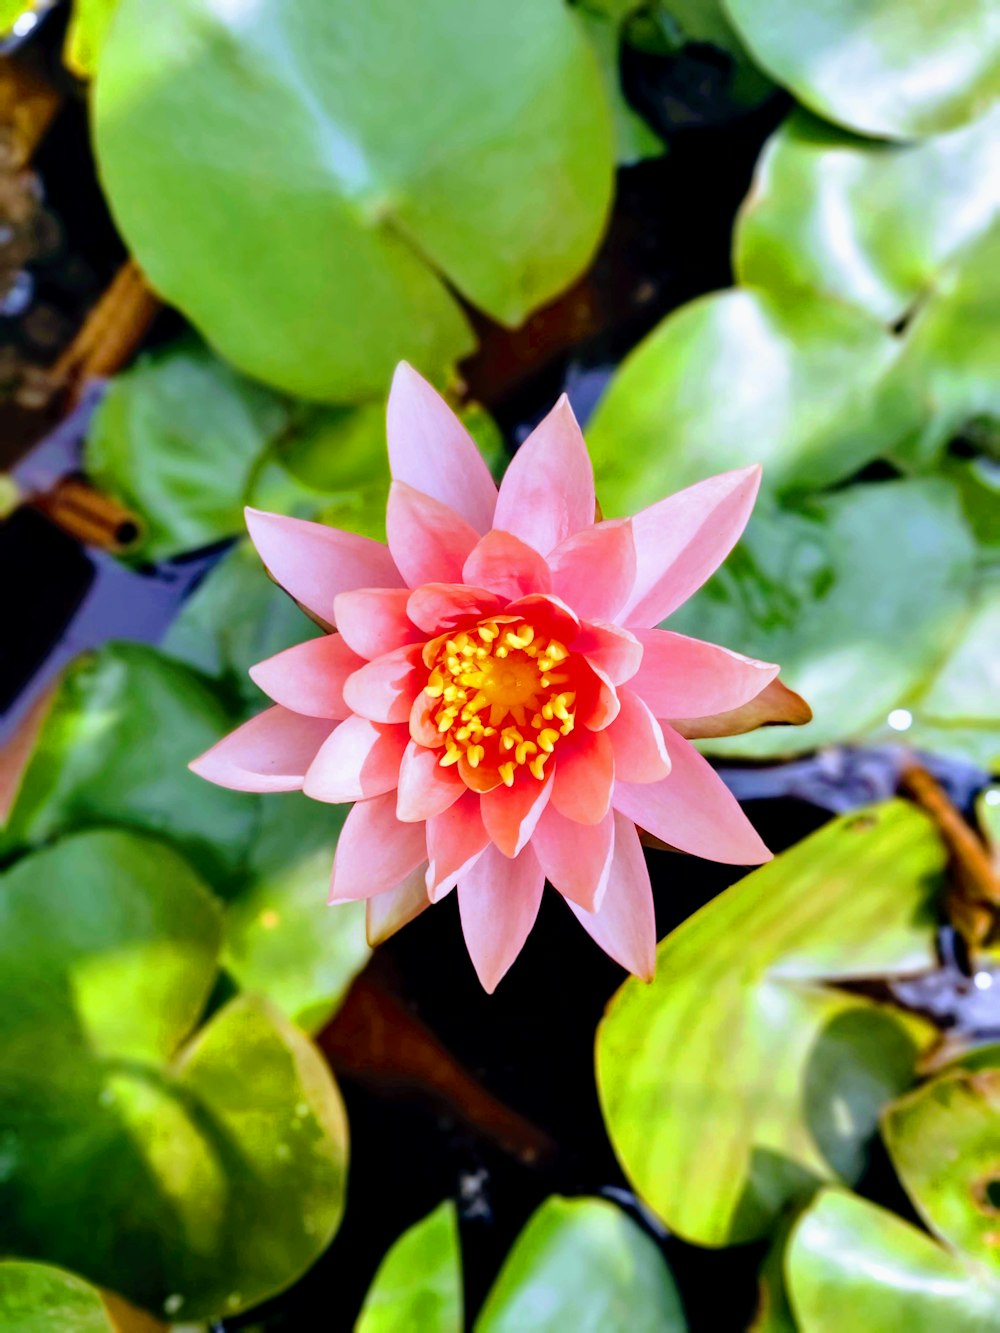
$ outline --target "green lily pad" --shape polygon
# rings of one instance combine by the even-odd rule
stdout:
[[[258,814],[258,803],[251,797],[212,786],[188,771],[186,765],[230,729],[233,718],[204,677],[150,648],[138,644],[115,643],[78,659],[69,669],[45,721],[5,828],[0,831],[0,856],[6,858],[71,831],[105,825],[117,825],[149,832],[171,840],[216,888],[224,889],[237,875]]]
[[[771,492],[786,493],[824,486],[844,478],[889,449],[913,427],[909,407],[898,394],[887,395],[886,380],[898,352],[897,342],[867,314],[801,291],[776,296],[762,291],[735,289],[696,300],[668,317],[626,358],[599,405],[587,432],[601,501],[607,515],[626,515],[710,474],[759,462],[764,465],[764,484]]]
[[[510,1252],[476,1322],[474,1333],[561,1333],[569,1328],[579,1333],[683,1333],[687,1326],[672,1275],[654,1241],[612,1202],[594,1198],[569,1199],[553,1196],[546,1200],[529,1219]]]
[[[929,1228],[954,1250],[1000,1278],[1000,1048],[993,1047],[986,1063],[977,1060],[975,1068],[951,1067],[888,1107],[883,1116],[883,1136],[895,1167],[913,1203]]]
[[[96,72],[103,45],[119,0],[73,0],[73,7],[63,52],[64,63],[78,78],[90,79]]]
[[[192,1320],[243,1310],[286,1286],[316,1260],[337,1228],[343,1205],[347,1127],[338,1093],[319,1054],[304,1036],[261,999],[242,996],[219,1011],[205,1028],[187,1040],[215,980],[221,925],[217,903],[183,860],[162,843],[119,831],[95,831],[71,837],[23,860],[5,875],[0,893],[0,994],[7,1024],[0,1059],[0,1083],[6,1089],[1,1147],[6,1204],[0,1219],[0,1247],[9,1254],[55,1262],[160,1314]]]
[[[244,879],[226,908],[223,964],[242,990],[263,993],[304,1030],[315,1033],[328,1021],[370,953],[366,940],[364,902],[327,904],[330,874],[338,837],[349,807],[325,805],[295,793],[269,796],[262,805],[260,825],[248,858]]]
[[[292,404],[242,376],[198,342],[187,340],[147,355],[111,382],[94,416],[88,433],[84,461],[93,482],[120,498],[143,519],[147,530],[134,552],[146,559],[158,560],[214,543],[243,530],[243,503],[260,454],[290,425]]]
[[[797,110],[787,119],[765,147],[735,233],[734,263],[741,282],[784,293],[804,286],[860,307],[886,324],[895,324],[934,282],[946,261],[991,224],[1000,211],[1000,185],[992,162],[1000,120],[998,113],[957,131],[922,142],[892,145],[859,139]]]
[[[406,1231],[389,1250],[380,1264],[364,1302],[354,1333],[397,1333],[405,1328],[423,1333],[463,1333],[463,1299],[461,1257],[456,1208],[449,1199]]]
[[[1000,26],[992,0],[955,0],[947,6],[923,6],[916,17],[911,0],[828,0],[824,5],[789,5],[782,0],[724,0],[726,11],[753,57],[767,72],[818,115],[860,133],[889,138],[919,138],[951,129],[981,116],[1000,95]]]
[[[784,680],[811,702],[815,719],[804,727],[767,729],[703,743],[714,754],[747,758],[781,757],[861,736],[884,724],[890,712],[906,703],[940,666],[942,657],[964,628],[972,598],[975,549],[954,490],[941,479],[918,479],[858,485],[814,500],[799,510],[762,511],[754,516],[744,538],[714,579],[670,620],[671,627],[781,665]]]
[[[973,1266],[966,1264],[894,1214],[840,1190],[825,1190],[816,1198],[794,1229],[785,1261],[790,1298],[802,1333],[855,1333],[862,1325],[867,1333],[893,1333],[900,1329],[915,1333],[993,1333],[1000,1324],[1000,1289]]]
[[[725,53],[732,65],[731,94],[736,103],[751,106],[760,102],[775,90],[773,83],[753,61],[728,17],[720,0],[652,0],[652,4],[640,0],[631,0],[629,21],[625,29],[626,40],[640,49],[661,55],[674,53],[689,45],[710,45]]]
[[[95,90],[95,142],[104,185],[121,232],[151,281],[232,363],[258,378],[304,396],[344,403],[381,395],[399,358],[438,376],[475,345],[469,325],[450,288],[496,320],[515,325],[581,274],[600,240],[612,194],[612,122],[595,56],[575,18],[559,0],[489,0],[472,8],[458,0],[430,0],[413,10],[389,0],[299,0],[292,12],[279,0],[265,0],[250,7],[212,4],[210,0],[122,0],[103,49]]]
[[[702,1245],[729,1245],[768,1234],[785,1206],[808,1196],[824,1181],[857,1179],[865,1166],[866,1148],[882,1105],[912,1083],[915,1057],[933,1034],[928,1025],[832,987],[837,980],[914,972],[934,966],[935,901],[946,853],[927,816],[901,802],[890,802],[833,822],[721,894],[659,943],[655,981],[628,980],[617,992],[597,1033],[597,1078],[605,1122],[618,1159],[636,1190],[677,1234]]]
[[[75,1275],[48,1265],[26,1262],[0,1261],[0,1333],[114,1333],[114,1327],[98,1290]]]
[[[616,160],[620,166],[631,165],[642,160],[661,155],[666,151],[666,145],[647,122],[630,105],[622,88],[620,70],[622,31],[622,18],[593,10],[589,5],[579,4],[576,11],[592,43],[604,78],[606,92],[613,116]]]

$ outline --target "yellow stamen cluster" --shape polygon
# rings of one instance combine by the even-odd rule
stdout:
[[[440,765],[447,767],[464,759],[472,769],[494,765],[502,783],[512,787],[516,770],[523,765],[538,781],[544,777],[544,766],[560,737],[569,734],[574,727],[576,693],[560,689],[571,681],[563,668],[570,654],[557,639],[537,635],[534,626],[520,619],[499,617],[455,633],[443,641],[431,668],[425,694],[440,702],[433,712],[434,722],[445,743]]]

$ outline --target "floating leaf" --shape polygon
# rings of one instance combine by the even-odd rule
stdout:
[[[37,1263],[0,1261],[0,1330],[4,1333],[114,1333],[114,1328],[100,1294],[95,1288],[76,1276],[54,1267]]]
[[[885,394],[885,380],[897,354],[897,342],[866,314],[802,291],[776,296],[760,291],[736,289],[699,299],[671,315],[626,358],[597,409],[588,434],[602,506],[607,514],[629,514],[709,474],[762,462],[766,487],[778,493],[823,486],[848,476],[896,443],[913,424],[899,398]]]
[[[971,602],[974,547],[953,489],[941,480],[922,479],[859,485],[814,500],[799,511],[783,510],[755,515],[744,538],[716,577],[671,619],[671,627],[781,665],[784,680],[811,703],[815,719],[804,727],[763,729],[746,735],[704,742],[711,753],[758,758],[788,755],[868,734],[927,681],[962,628]]]
[[[560,1333],[571,1328],[577,1333],[683,1333],[687,1326],[672,1275],[654,1241],[612,1202],[593,1198],[566,1199],[553,1195],[536,1210],[516,1240],[476,1322],[474,1333]]]
[[[79,78],[90,79],[96,72],[100,56],[110,23],[120,0],[73,0],[72,14],[67,32],[64,50],[64,63]]]
[[[597,1076],[605,1122],[617,1155],[633,1186],[675,1232],[701,1245],[727,1245],[765,1235],[787,1203],[806,1197],[823,1181],[859,1177],[881,1105],[912,1082],[915,1056],[932,1033],[924,1024],[829,985],[837,980],[916,971],[934,966],[933,934],[935,895],[946,855],[929,819],[908,804],[894,801],[835,821],[721,894],[661,942],[653,984],[630,979],[618,990],[598,1031]]]
[[[95,136],[102,177],[117,223],[150,280],[232,363],[261,379],[307,397],[348,402],[381,395],[399,358],[438,376],[473,347],[474,336],[450,288],[495,319],[514,325],[569,284],[590,261],[603,229],[612,189],[612,134],[609,111],[594,53],[562,0],[433,0],[402,10],[394,0],[298,0],[292,9],[277,0],[237,6],[204,0],[122,0],[102,54],[95,92]]]
[[[606,92],[613,114],[617,163],[623,167],[662,154],[667,150],[665,144],[649,125],[630,105],[622,88],[620,70],[621,46],[621,21],[580,4],[576,9],[594,48],[604,79]]]
[[[992,1333],[1000,1326],[1000,1290],[980,1272],[944,1250],[923,1233],[886,1210],[838,1189],[821,1192],[794,1228],[786,1258],[788,1289],[800,1329],[805,1333],[857,1333],[860,1317],[866,1333],[893,1333],[901,1328],[913,1333]]]
[[[753,62],[739,36],[726,14],[721,0],[654,0],[650,3],[632,0],[631,8],[634,12],[626,28],[626,39],[643,49],[660,54],[674,53],[687,45],[711,45],[724,52],[732,63],[733,71],[731,89],[734,100],[747,106],[759,103],[773,91],[773,83]]]
[[[146,831],[171,840],[217,889],[229,885],[238,871],[259,810],[254,798],[208,785],[187,770],[187,764],[231,727],[232,716],[202,676],[150,648],[137,644],[115,643],[78,659],[67,673],[43,726],[5,829],[0,832],[0,855],[7,857],[70,831],[110,824]]]
[[[1000,1047],[995,1046],[971,1068],[952,1067],[889,1106],[883,1115],[883,1134],[894,1165],[912,1201],[928,1227],[958,1253],[1000,1277]]]
[[[956,127],[981,116],[1000,93],[1000,29],[991,0],[953,0],[948,6],[922,6],[917,22],[911,0],[828,0],[823,6],[786,4],[784,0],[724,0],[726,11],[752,55],[762,67],[815,113],[861,133],[890,138],[920,138]]]
[[[428,1333],[461,1333],[463,1326],[463,1301],[461,1259],[456,1209],[452,1201],[446,1201],[403,1234],[390,1249],[380,1264],[366,1298],[354,1333],[397,1333],[405,1329]]]
[[[735,232],[734,261],[741,282],[786,294],[804,286],[855,305],[887,324],[895,324],[935,281],[943,263],[990,225],[1000,210],[1000,180],[994,163],[1000,113],[957,131],[919,143],[890,145],[859,139],[797,110],[788,118],[764,148]]]
[[[339,1096],[320,1056],[307,1039],[261,1000],[243,996],[227,1005],[183,1048],[213,984],[220,936],[219,908],[187,864],[165,845],[133,834],[101,830],[78,835],[24,859],[4,876],[0,900],[0,998],[5,1016],[5,1039],[0,1052],[0,1082],[6,1089],[2,1150],[6,1204],[0,1219],[0,1245],[5,1253],[51,1260],[123,1294],[148,1309],[190,1320],[238,1312],[291,1283],[320,1255],[338,1225],[343,1205],[347,1129]]]

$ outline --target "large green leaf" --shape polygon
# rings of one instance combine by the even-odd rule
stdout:
[[[789,1293],[801,1333],[886,1333],[994,1333],[1000,1325],[1000,1291],[983,1274],[935,1244],[929,1237],[884,1209],[839,1190],[825,1190],[812,1203],[794,1229],[785,1260]]]
[[[554,1196],[546,1200],[531,1217],[512,1248],[476,1322],[475,1333],[560,1333],[571,1328],[576,1333],[683,1333],[687,1326],[672,1275],[654,1241],[613,1203],[595,1198],[568,1199]]]
[[[0,1333],[113,1333],[113,1326],[99,1292],[77,1276],[47,1265],[26,1262],[0,1261]]]
[[[312,1032],[322,1027],[369,956],[365,930],[364,902],[328,904],[330,873],[339,833],[349,808],[315,802],[298,793],[269,796],[262,805],[260,827],[251,848],[243,880],[226,909],[223,963],[242,989],[263,993],[305,1030]]]
[[[858,1178],[881,1105],[912,1082],[915,1055],[931,1031],[908,1017],[828,985],[838,980],[917,971],[934,965],[935,896],[946,855],[929,819],[912,807],[893,801],[835,821],[724,892],[660,943],[654,983],[627,980],[615,996],[597,1034],[597,1073],[602,1109],[615,1152],[635,1188],[674,1231],[698,1244],[727,1245],[766,1234],[784,1207],[829,1180]]]
[[[974,547],[953,488],[941,480],[923,479],[858,485],[815,500],[798,511],[783,510],[755,515],[743,540],[716,577],[671,620],[671,627],[717,642],[750,655],[782,664],[783,678],[811,702],[815,719],[804,727],[768,729],[704,743],[715,754],[760,758],[782,756],[865,735],[907,701],[938,667],[963,628],[971,602]]]
[[[0,854],[6,857],[70,831],[110,824],[148,831],[173,841],[217,889],[229,886],[237,874],[260,807],[253,797],[216,787],[188,772],[186,765],[229,730],[232,718],[206,680],[190,669],[142,645],[115,643],[77,660],[68,672],[44,724],[6,827],[0,833]]]
[[[696,300],[668,317],[623,363],[598,407],[588,433],[602,506],[607,514],[628,514],[710,474],[758,462],[764,465],[764,487],[779,492],[809,489],[842,479],[894,445],[913,425],[905,399],[883,390],[897,351],[897,342],[866,314],[802,291],[777,296],[761,291],[736,289]]]
[[[266,447],[289,425],[292,405],[270,391],[239,375],[200,343],[189,340],[147,355],[111,382],[93,418],[86,442],[85,465],[95,483],[124,500],[144,521],[147,530],[135,553],[153,561],[210,544],[243,530],[242,508],[254,468]]]
[[[471,330],[449,287],[496,319],[515,325],[570,283],[591,258],[604,225],[612,186],[612,133],[609,111],[594,53],[562,0],[435,0],[408,7],[391,0],[262,0],[250,6],[198,0],[123,0],[103,49],[96,85],[95,135],[102,178],[121,231],[151,280],[234,363],[259,378],[306,396],[346,402],[381,395],[399,358],[437,375],[474,346]]]
[[[422,1333],[463,1333],[463,1295],[460,1244],[455,1206],[449,1199],[406,1231],[389,1250],[379,1266],[353,1333],[399,1333],[404,1330]]]
[[[915,144],[891,145],[863,140],[829,126],[798,109],[785,122],[765,147],[736,230],[734,260],[740,281],[785,294],[802,285],[856,305],[889,325],[898,321],[935,280],[943,264],[968,241],[987,228],[1000,210],[1000,181],[993,162],[1000,120],[997,113],[955,132]]]
[[[162,844],[126,832],[83,833],[24,859],[4,876],[0,891],[0,999],[5,1017],[5,1039],[0,1052],[5,1207],[0,1215],[0,1247],[7,1254],[52,1260],[161,1313],[193,1320],[245,1308],[289,1284],[322,1252],[337,1227],[343,1204],[347,1128],[339,1097],[320,1055],[300,1033],[262,1001],[243,996],[227,1005],[184,1047],[215,979],[221,925],[215,901],[183,860]]]
[[[947,5],[928,4],[915,9],[912,0],[827,0],[822,4],[788,4],[786,0],[723,0],[726,11],[752,55],[774,78],[817,114],[862,133],[891,138],[922,137],[956,127],[980,116],[1000,94],[1000,25],[993,0],[953,0]]]
[[[648,158],[660,155],[665,151],[665,144],[647,123],[630,105],[622,88],[620,71],[622,18],[585,4],[577,4],[577,13],[592,44],[600,66],[613,116],[616,159],[619,165],[626,166]]]
[[[912,1201],[928,1227],[957,1252],[1000,1278],[1000,1047],[994,1047],[971,1068],[952,1067],[889,1106],[883,1115],[883,1134],[894,1165]]]

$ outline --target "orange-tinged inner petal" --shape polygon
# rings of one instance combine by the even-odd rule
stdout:
[[[561,738],[574,730],[576,695],[573,685],[573,662],[563,642],[537,631],[534,625],[522,618],[500,616],[435,641],[424,656],[429,672],[425,694],[431,701],[431,718],[444,743],[439,763],[447,768],[463,759],[474,769],[482,767],[495,771],[503,783],[512,787],[517,770],[523,768],[540,782],[545,776],[545,766]]]

